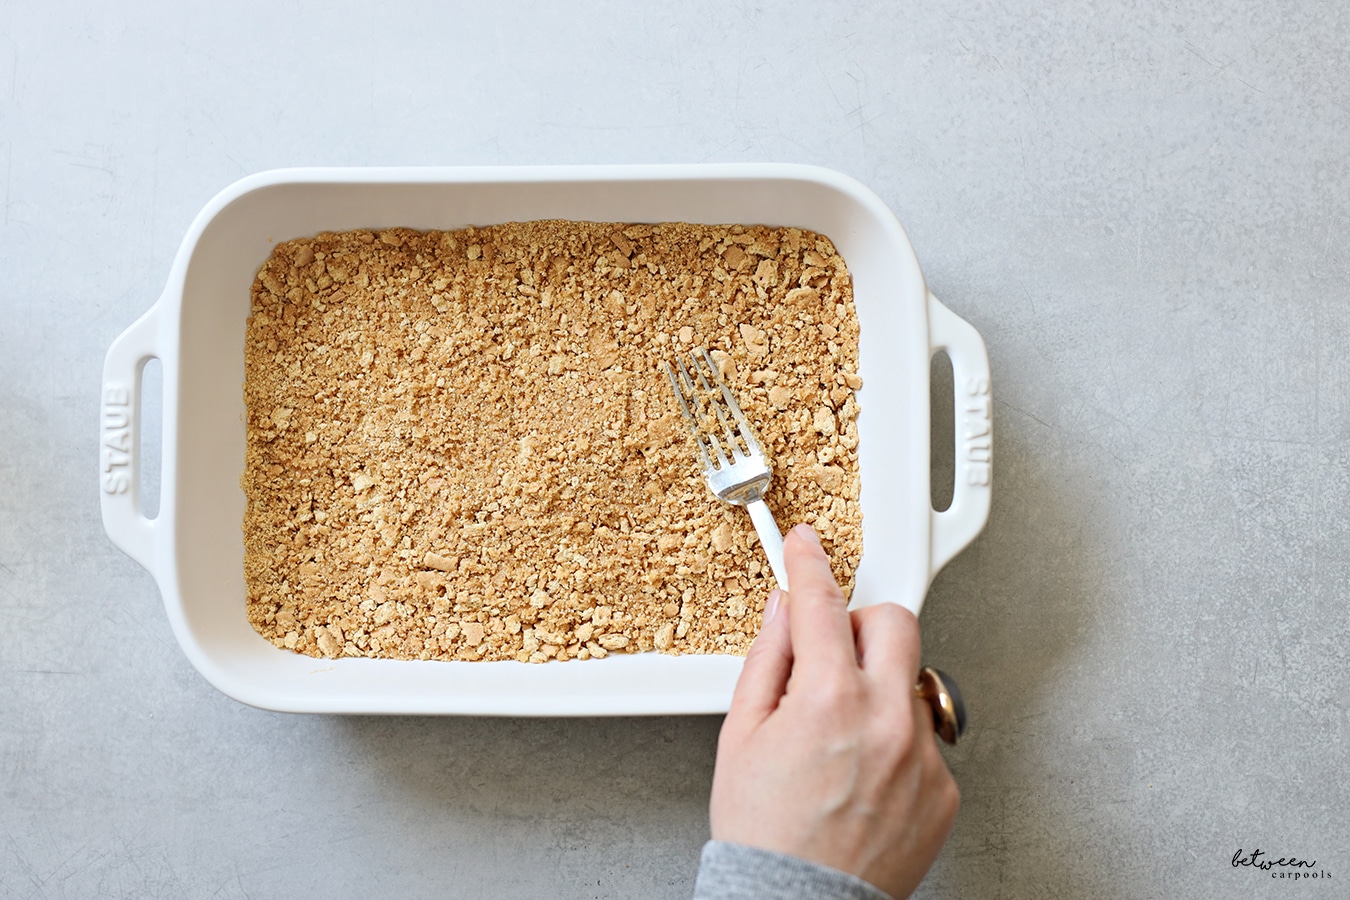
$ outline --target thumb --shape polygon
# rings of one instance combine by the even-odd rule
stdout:
[[[775,588],[766,602],[765,617],[759,633],[747,654],[741,675],[737,683],[728,714],[727,724],[736,723],[740,726],[755,727],[774,711],[785,691],[791,673],[793,659],[787,594]]]

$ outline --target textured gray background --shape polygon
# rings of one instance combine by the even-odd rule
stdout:
[[[1347,577],[1350,573],[1349,148],[1350,14],[1343,2],[1137,2],[809,3],[585,4],[570,12],[550,3],[8,3],[0,6],[0,893],[20,897],[688,896],[704,821],[718,719],[593,720],[347,719],[277,715],[242,707],[208,687],[175,646],[153,582],[102,536],[95,479],[98,374],[107,344],[159,295],[178,242],[204,201],[239,176],[279,165],[797,161],[833,166],[871,185],[905,222],[934,291],[985,335],[996,375],[996,501],[987,533],[936,580],[922,619],[928,659],[961,678],[975,721],[968,741],[948,754],[965,796],[956,831],[919,895],[926,898],[1341,896],[1350,876]],[[1229,864],[1235,849],[1314,857],[1333,881],[1283,885]]]

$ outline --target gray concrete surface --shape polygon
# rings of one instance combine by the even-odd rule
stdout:
[[[1350,12],[1338,3],[969,2],[965,3],[472,4],[266,3],[0,3],[0,894],[18,897],[687,897],[703,839],[716,718],[549,721],[292,717],[245,708],[210,689],[176,648],[152,580],[103,538],[95,482],[98,377],[107,344],[158,296],[180,237],[204,201],[240,175],[280,165],[791,161],[830,165],[870,184],[905,222],[935,292],[986,336],[996,377],[996,501],[988,532],[935,581],[922,621],[929,660],[961,678],[972,712],[971,736],[947,755],[965,796],[954,834],[918,897],[992,898],[1344,896],[1350,877],[1350,627],[1345,602],[1350,563],[1350,162]],[[1332,879],[1290,884],[1230,863],[1238,848],[1313,859]]]

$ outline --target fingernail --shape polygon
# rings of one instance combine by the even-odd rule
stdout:
[[[775,588],[770,593],[767,599],[763,616],[763,625],[767,625],[774,617],[777,613],[783,596],[783,590]]]
[[[816,533],[812,527],[804,522],[795,526],[792,531],[816,547],[821,547],[819,539]]]

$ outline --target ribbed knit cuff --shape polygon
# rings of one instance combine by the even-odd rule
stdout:
[[[827,866],[796,857],[762,849],[718,841],[709,841],[704,845],[694,890],[694,900],[893,900],[890,896],[862,879]]]

